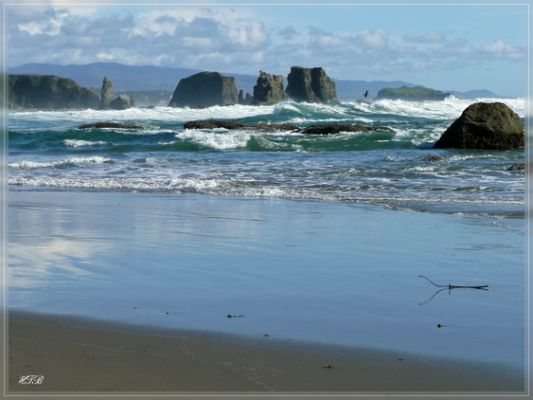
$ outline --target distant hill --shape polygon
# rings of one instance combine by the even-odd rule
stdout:
[[[449,93],[440,91],[428,88],[421,86],[404,86],[397,88],[386,88],[382,89],[378,92],[377,99],[396,99],[416,101],[429,100],[442,100],[451,94]]]
[[[100,100],[99,96],[91,90],[81,86],[72,80],[51,75],[10,75],[8,81],[8,99],[10,108],[39,109],[45,110],[52,109],[93,108],[98,107]]]
[[[453,90],[449,91],[454,96],[466,99],[485,98],[499,98],[503,96],[498,95],[493,92],[483,89],[479,89],[481,90],[473,90],[462,92]]]
[[[54,75],[72,79],[80,85],[100,90],[103,77],[106,76],[112,80],[114,91],[118,93],[135,92],[134,97],[145,100],[137,104],[151,103],[162,104],[168,96],[176,87],[180,79],[202,71],[198,69],[179,68],[152,66],[133,66],[116,63],[96,63],[80,65],[62,65],[39,63],[33,63],[7,69],[9,74],[27,74]],[[379,91],[385,88],[412,87],[417,85],[399,80],[389,81],[374,81],[334,79],[336,84],[338,98],[342,101],[362,99],[364,91],[369,90],[369,99],[374,99]],[[223,74],[235,77],[237,88],[252,93],[258,75],[236,74],[229,72],[223,72]],[[487,97],[500,97],[488,90],[476,90],[467,92],[447,91],[458,97],[466,98]],[[150,92],[145,95],[140,92]]]

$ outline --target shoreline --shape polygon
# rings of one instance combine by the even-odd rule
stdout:
[[[432,392],[476,392],[502,395],[506,392],[523,393],[525,381],[519,370],[490,363],[465,362],[438,357],[424,357],[407,353],[364,349],[272,339],[267,336],[255,339],[230,334],[123,324],[70,316],[50,315],[18,311],[8,311],[8,347],[9,392],[122,392],[143,391],[166,392],[247,392],[313,392],[317,391],[366,393],[371,392],[412,392],[428,394]],[[44,374],[45,379],[42,385],[18,385],[17,380],[19,375]]]

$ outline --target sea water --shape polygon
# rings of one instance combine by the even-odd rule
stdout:
[[[281,103],[274,106],[231,106],[199,110],[163,108],[116,111],[13,112],[9,119],[9,306],[14,309],[77,315],[133,323],[228,332],[278,340],[300,340],[502,363],[522,367],[525,357],[525,173],[507,170],[512,163],[524,161],[524,151],[433,150],[430,146],[471,101],[449,98],[442,102],[383,101],[332,105]],[[246,122],[288,122],[303,126],[323,122],[354,123],[389,127],[393,130],[309,137],[295,132],[268,133],[243,130],[184,130],[184,121],[208,118],[237,118]],[[126,121],[144,126],[142,130],[101,129],[79,130],[77,125],[104,120]],[[489,285],[488,290],[472,289],[441,290],[418,275],[424,275],[439,284]],[[525,103],[519,99],[503,100],[523,117]],[[424,161],[425,155],[442,155],[442,161]]]

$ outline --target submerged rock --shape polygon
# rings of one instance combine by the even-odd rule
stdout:
[[[422,158],[423,161],[433,162],[437,161],[441,161],[445,159],[444,157],[437,155],[429,155]]]
[[[465,109],[460,117],[449,127],[435,144],[435,148],[459,148],[482,149],[505,150],[524,147],[524,126],[522,121],[519,116],[506,105],[500,102],[489,103],[479,102],[471,105]]]
[[[206,119],[208,120],[197,120],[191,121],[184,123],[184,129],[209,129],[222,128],[231,130],[232,129],[238,129],[247,127],[242,123],[238,121],[228,120]]]
[[[300,131],[300,128],[298,126],[288,123],[274,124],[261,122],[252,127],[255,129],[266,132],[279,132],[283,131],[296,132]]]
[[[335,83],[332,79],[328,77],[324,69],[320,67],[308,68],[293,66],[287,78],[288,84],[286,92],[289,97],[297,101],[312,102],[320,102],[324,103],[337,101],[336,88]]]
[[[122,129],[143,129],[143,126],[132,124],[128,124],[112,122],[104,121],[105,122],[100,122],[85,124],[78,126],[78,129],[95,129],[95,128],[99,129],[103,128]]]
[[[514,163],[510,166],[506,169],[510,171],[525,170],[526,168],[526,163],[524,162],[520,163]]]
[[[274,75],[261,71],[260,72],[256,84],[253,89],[253,104],[260,105],[271,105],[286,99],[283,83],[283,75]]]
[[[217,105],[223,106],[236,104],[238,101],[237,89],[235,83],[235,78],[224,76],[217,72],[202,72],[180,80],[176,88],[170,101],[169,106],[176,107],[181,107],[204,108]]]
[[[312,125],[304,128],[300,131],[305,134],[333,134],[341,132],[358,132],[381,131],[392,131],[390,128],[381,126],[375,127],[360,125],[333,124],[321,124],[319,125]]]

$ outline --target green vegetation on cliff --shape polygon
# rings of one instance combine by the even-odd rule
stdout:
[[[379,91],[377,95],[377,99],[392,99],[413,100],[417,101],[426,100],[442,100],[451,94],[432,89],[421,86],[414,86],[412,87],[404,86],[397,88],[385,88]]]
[[[91,90],[80,86],[72,80],[51,75],[9,75],[8,84],[8,104],[10,108],[64,109],[81,108],[97,108],[99,104],[100,100],[99,96]]]

